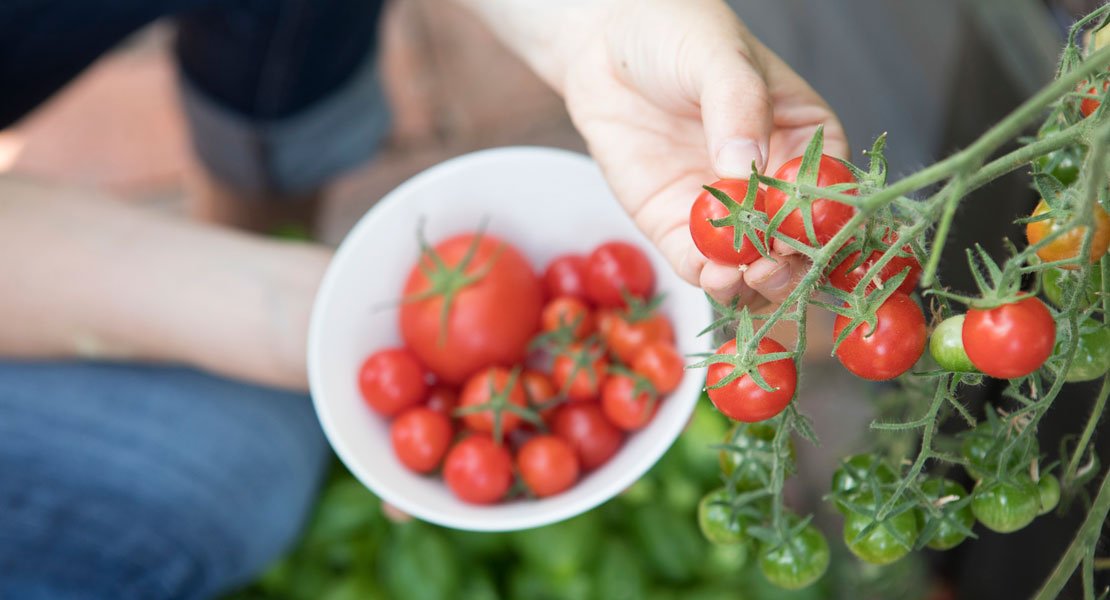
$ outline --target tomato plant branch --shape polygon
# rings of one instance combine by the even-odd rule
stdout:
[[[1032,600],[1049,600],[1057,597],[1089,550],[1096,545],[1104,523],[1110,510],[1110,472],[1103,479],[1088,513],[1076,536],[1046,582]]]

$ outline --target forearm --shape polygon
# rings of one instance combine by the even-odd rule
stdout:
[[[306,386],[304,359],[308,316],[315,290],[330,257],[329,251],[306,244],[289,244],[157,215],[81,191],[47,188],[32,182],[0,178],[0,355],[27,358],[74,357],[181,362],[218,373],[271,385],[300,389]]]

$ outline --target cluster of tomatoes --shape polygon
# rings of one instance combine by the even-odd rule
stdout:
[[[433,248],[426,244],[406,283],[399,322],[405,347],[379,350],[365,360],[357,377],[363,398],[372,410],[391,419],[390,438],[397,458],[406,468],[425,474],[440,471],[449,490],[469,503],[490,504],[512,495],[517,481],[523,493],[542,498],[573,487],[582,473],[598,468],[619,450],[627,433],[643,428],[653,419],[664,396],[677,388],[684,374],[684,359],[675,348],[672,324],[654,308],[655,275],[649,260],[637,246],[619,241],[606,242],[586,255],[565,255],[554,259],[540,276],[514,246],[486,234],[470,233],[446,239]]]

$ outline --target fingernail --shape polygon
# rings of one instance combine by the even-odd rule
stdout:
[[[787,286],[790,283],[792,275],[791,270],[788,265],[783,265],[768,275],[757,284],[765,291],[776,291]]]
[[[751,174],[753,161],[757,170],[763,170],[763,154],[755,142],[749,139],[738,139],[729,139],[719,148],[716,158],[716,171],[719,176],[727,178],[748,178]]]

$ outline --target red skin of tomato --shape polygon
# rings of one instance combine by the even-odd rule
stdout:
[[[748,375],[743,375],[723,387],[711,388],[733,372],[733,366],[726,363],[711,364],[708,368],[706,384],[708,396],[716,408],[731,419],[746,422],[757,422],[771,418],[783,411],[793,398],[797,381],[797,372],[793,360],[786,358],[760,364],[757,368],[759,373],[774,390],[769,392],[764,390]],[[786,348],[773,339],[763,338],[757,346],[758,355],[785,352]],[[729,340],[717,349],[717,354],[736,353],[736,340]]]
[[[588,299],[585,282],[586,258],[579,255],[564,255],[556,258],[550,262],[544,272],[543,279],[545,288],[548,298],[554,298],[568,296],[584,300]]]
[[[542,286],[528,262],[515,248],[493,237],[482,235],[475,254],[465,272],[471,275],[489,269],[478,281],[458,292],[450,308],[445,336],[441,336],[441,313],[443,298],[438,296],[416,301],[402,302],[400,313],[401,332],[405,342],[421,360],[442,382],[458,386],[476,372],[492,365],[509,366],[521,362],[526,354],[529,341],[538,328],[543,298]],[[446,239],[434,249],[448,266],[455,266],[462,260],[473,240],[475,234],[466,234]],[[405,298],[411,298],[429,289],[430,282],[422,270],[414,267],[404,288]],[[431,268],[431,257],[422,257],[422,261]]]
[[[404,348],[391,348],[376,352],[368,357],[361,366],[359,374],[359,387],[363,398],[367,405],[383,416],[393,416],[407,408],[419,404],[426,396],[428,389],[425,379],[425,371],[415,355]]]
[[[1052,353],[1056,335],[1055,323],[1047,307],[1037,297],[1024,297],[1016,302],[989,309],[970,308],[967,312],[962,330],[962,340],[968,356],[974,366],[989,376],[1002,379],[1011,379],[1025,376],[1037,370]]]
[[[867,260],[849,271],[849,267],[859,262],[860,252],[854,252],[832,270],[829,276],[830,284],[837,288],[850,293],[875,262],[881,257],[881,252],[873,251]],[[898,288],[901,293],[910,294],[915,290],[922,274],[922,268],[917,258],[896,256],[889,261],[878,273],[878,280],[887,281],[900,273],[909,267],[910,271]],[[867,289],[872,291],[875,287],[873,282],[868,284]]]
[[[653,419],[659,408],[659,401],[646,392],[635,394],[635,380],[623,375],[614,375],[607,379],[602,391],[601,400],[601,407],[606,418],[609,422],[626,431],[633,431],[641,429]]]
[[[909,370],[923,354],[927,339],[926,322],[921,308],[906,294],[896,291],[878,308],[876,326],[873,331],[869,331],[866,323],[861,324],[851,331],[837,349],[836,354],[841,363],[854,374],[862,378],[875,381],[891,379]],[[851,320],[839,314],[835,319],[833,337],[837,338]]]
[[[580,340],[594,332],[594,318],[591,310],[583,300],[569,296],[563,296],[552,299],[544,306],[541,316],[542,327],[545,332],[551,332],[561,328],[565,328],[577,322],[573,330],[574,338]]]
[[[513,462],[509,451],[484,434],[473,434],[458,443],[450,449],[444,462],[443,474],[446,485],[461,500],[475,504],[492,504],[503,499],[511,487],[513,480]]]
[[[603,334],[604,340],[611,353],[626,365],[631,365],[639,351],[647,345],[656,342],[674,344],[674,332],[669,320],[663,315],[657,313],[634,322],[617,313],[607,325],[608,332]]]
[[[644,346],[636,355],[631,364],[632,370],[647,379],[658,393],[662,395],[670,393],[676,389],[680,383],[684,374],[685,366],[684,360],[673,345],[667,342],[657,341]]]
[[[587,471],[595,469],[609,460],[619,449],[623,440],[623,433],[605,418],[597,402],[572,402],[559,408],[552,419],[552,432],[559,437],[568,442],[575,451],[582,469]]]
[[[829,199],[821,198],[812,202],[813,224],[818,244],[824,245],[851,219],[855,212],[853,207]],[[850,170],[839,161],[827,155],[822,155],[816,185],[821,188],[837,184],[854,182],[855,179]],[[800,241],[805,244],[810,244],[800,209],[795,209],[781,222],[778,231],[784,235]],[[788,198],[786,194],[774,188],[769,188],[766,195],[765,206],[767,214],[772,217],[783,207]],[[776,179],[795,182],[803,158],[797,157],[785,163],[774,175]]]
[[[528,399],[533,405],[543,405],[548,403],[554,399],[557,395],[556,389],[549,376],[541,372],[529,370],[524,372],[521,376],[521,381]],[[546,421],[553,414],[555,406],[550,407],[539,411],[540,416]]]
[[[751,264],[761,256],[753,243],[746,236],[742,238],[739,252],[734,247],[735,227],[716,227],[709,221],[723,218],[729,215],[729,209],[704,189],[697,197],[691,207],[689,226],[693,241],[703,256],[716,263],[735,266]],[[744,180],[729,179],[716,181],[710,186],[724,193],[738,203],[742,203],[748,191],[748,183]],[[763,212],[765,200],[763,190],[757,190],[753,209]]]
[[[485,404],[490,401],[492,384],[492,389],[499,393],[504,393],[511,377],[510,371],[501,367],[493,367],[477,374],[469,380],[463,389],[460,398],[460,409]],[[491,433],[494,429],[494,415],[492,410],[483,410],[463,415],[462,420],[466,427],[476,432]],[[509,390],[507,396],[509,403],[522,407],[527,407],[524,387],[518,376]],[[505,434],[517,429],[522,423],[521,417],[504,409],[501,414],[501,433]]]
[[[429,409],[439,412],[449,417],[453,417],[453,412],[458,404],[458,393],[453,388],[443,385],[434,385],[428,394],[425,404]]]
[[[400,462],[409,469],[419,473],[428,473],[436,469],[446,453],[451,441],[453,430],[449,416],[419,405],[402,412],[391,424],[390,433],[393,449]]]
[[[588,366],[581,367],[575,372],[576,363],[572,356],[585,351],[581,344],[571,344],[565,352],[555,357],[552,370],[552,379],[559,393],[563,393],[569,400],[582,401],[593,400],[597,398],[605,380],[608,367],[608,363],[603,352],[599,350],[596,357]]]
[[[1080,110],[1081,114],[1085,117],[1088,117],[1098,109],[1101,103],[1100,100],[1093,98],[1085,98],[1081,101]],[[1099,94],[1096,86],[1091,86],[1086,90],[1086,94],[1091,95]],[[1104,91],[1110,85],[1110,81],[1103,84]]]
[[[603,307],[620,307],[625,305],[624,293],[636,298],[645,299],[651,297],[655,284],[655,275],[651,264],[645,253],[636,246],[625,242],[611,241],[598,246],[587,258],[585,276],[586,290],[590,299],[597,305]]]
[[[541,435],[532,438],[523,444],[516,456],[517,468],[525,484],[538,497],[547,497],[569,489],[577,481],[580,471],[578,459],[573,448],[565,440],[553,435]]]

